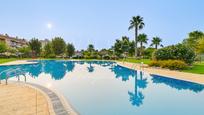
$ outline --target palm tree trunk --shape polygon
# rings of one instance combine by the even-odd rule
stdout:
[[[141,44],[141,50],[140,48],[141,52],[140,50],[140,55],[142,58],[143,50],[143,43],[141,41],[140,46]]]
[[[158,47],[156,43],[155,48],[156,50]]]
[[[137,52],[138,54],[137,49],[137,45],[138,39],[137,41],[138,31],[138,27],[136,25],[135,30],[135,58],[137,58]]]

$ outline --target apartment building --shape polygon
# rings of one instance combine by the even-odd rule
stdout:
[[[6,34],[5,35],[1,34],[0,35],[0,42],[2,42],[6,43],[6,45],[12,48],[17,48],[25,46],[28,44],[26,40],[24,39],[20,39],[16,37],[11,37]]]
[[[44,48],[46,44],[48,44],[50,41],[47,39],[43,39],[45,40],[40,40],[42,48]]]

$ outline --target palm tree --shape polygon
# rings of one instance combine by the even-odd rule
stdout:
[[[143,21],[143,17],[142,17],[138,15],[138,16],[131,17],[133,18],[130,20],[130,25],[128,29],[130,30],[134,28],[135,30],[135,57],[137,57],[137,45],[138,39],[137,41],[138,37],[137,39],[138,35],[138,30],[139,30],[143,29],[144,25],[145,25]]]
[[[153,37],[152,42],[153,43],[149,46],[151,46],[155,45],[155,49],[158,49],[158,45],[159,46],[163,47],[162,43],[161,45],[162,39],[158,37]]]
[[[87,51],[92,52],[95,50],[94,47],[94,45],[93,44],[89,44],[87,50]]]
[[[143,33],[144,34],[139,34],[138,37],[138,41],[140,44],[140,51],[141,49],[140,54],[142,57],[143,51],[143,43],[145,43],[146,44],[148,40],[147,35]]]

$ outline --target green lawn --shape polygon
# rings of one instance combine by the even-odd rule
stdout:
[[[183,71],[183,72],[194,73],[200,74],[204,74],[204,62],[200,63],[195,63],[192,68],[191,68],[184,70]]]
[[[143,62],[144,64],[148,64],[152,61],[149,59],[136,59],[132,58],[129,58],[125,59],[125,62],[135,63],[139,63]],[[121,61],[123,61],[123,59],[118,60]]]
[[[0,64],[13,61],[18,60],[15,58],[10,58],[8,59],[4,58],[0,58]]]

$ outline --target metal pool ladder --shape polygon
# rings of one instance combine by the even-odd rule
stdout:
[[[20,81],[20,78],[18,74],[20,74],[24,76],[24,80],[26,83],[26,75],[22,72],[20,68],[16,68],[14,69],[8,69],[1,72],[0,73],[0,85],[1,83],[1,76],[5,71],[6,75],[6,79],[5,77],[6,82],[6,86],[8,84],[9,74],[11,74],[13,72],[16,76],[17,78],[18,76],[18,81]]]
[[[1,83],[1,78],[2,80],[1,75],[5,72],[9,72],[9,71],[13,69],[8,69],[6,70],[5,70],[1,72],[0,73],[0,85]],[[8,76],[7,78],[7,73],[6,74],[6,79],[5,77],[6,81],[6,85],[7,84]]]

